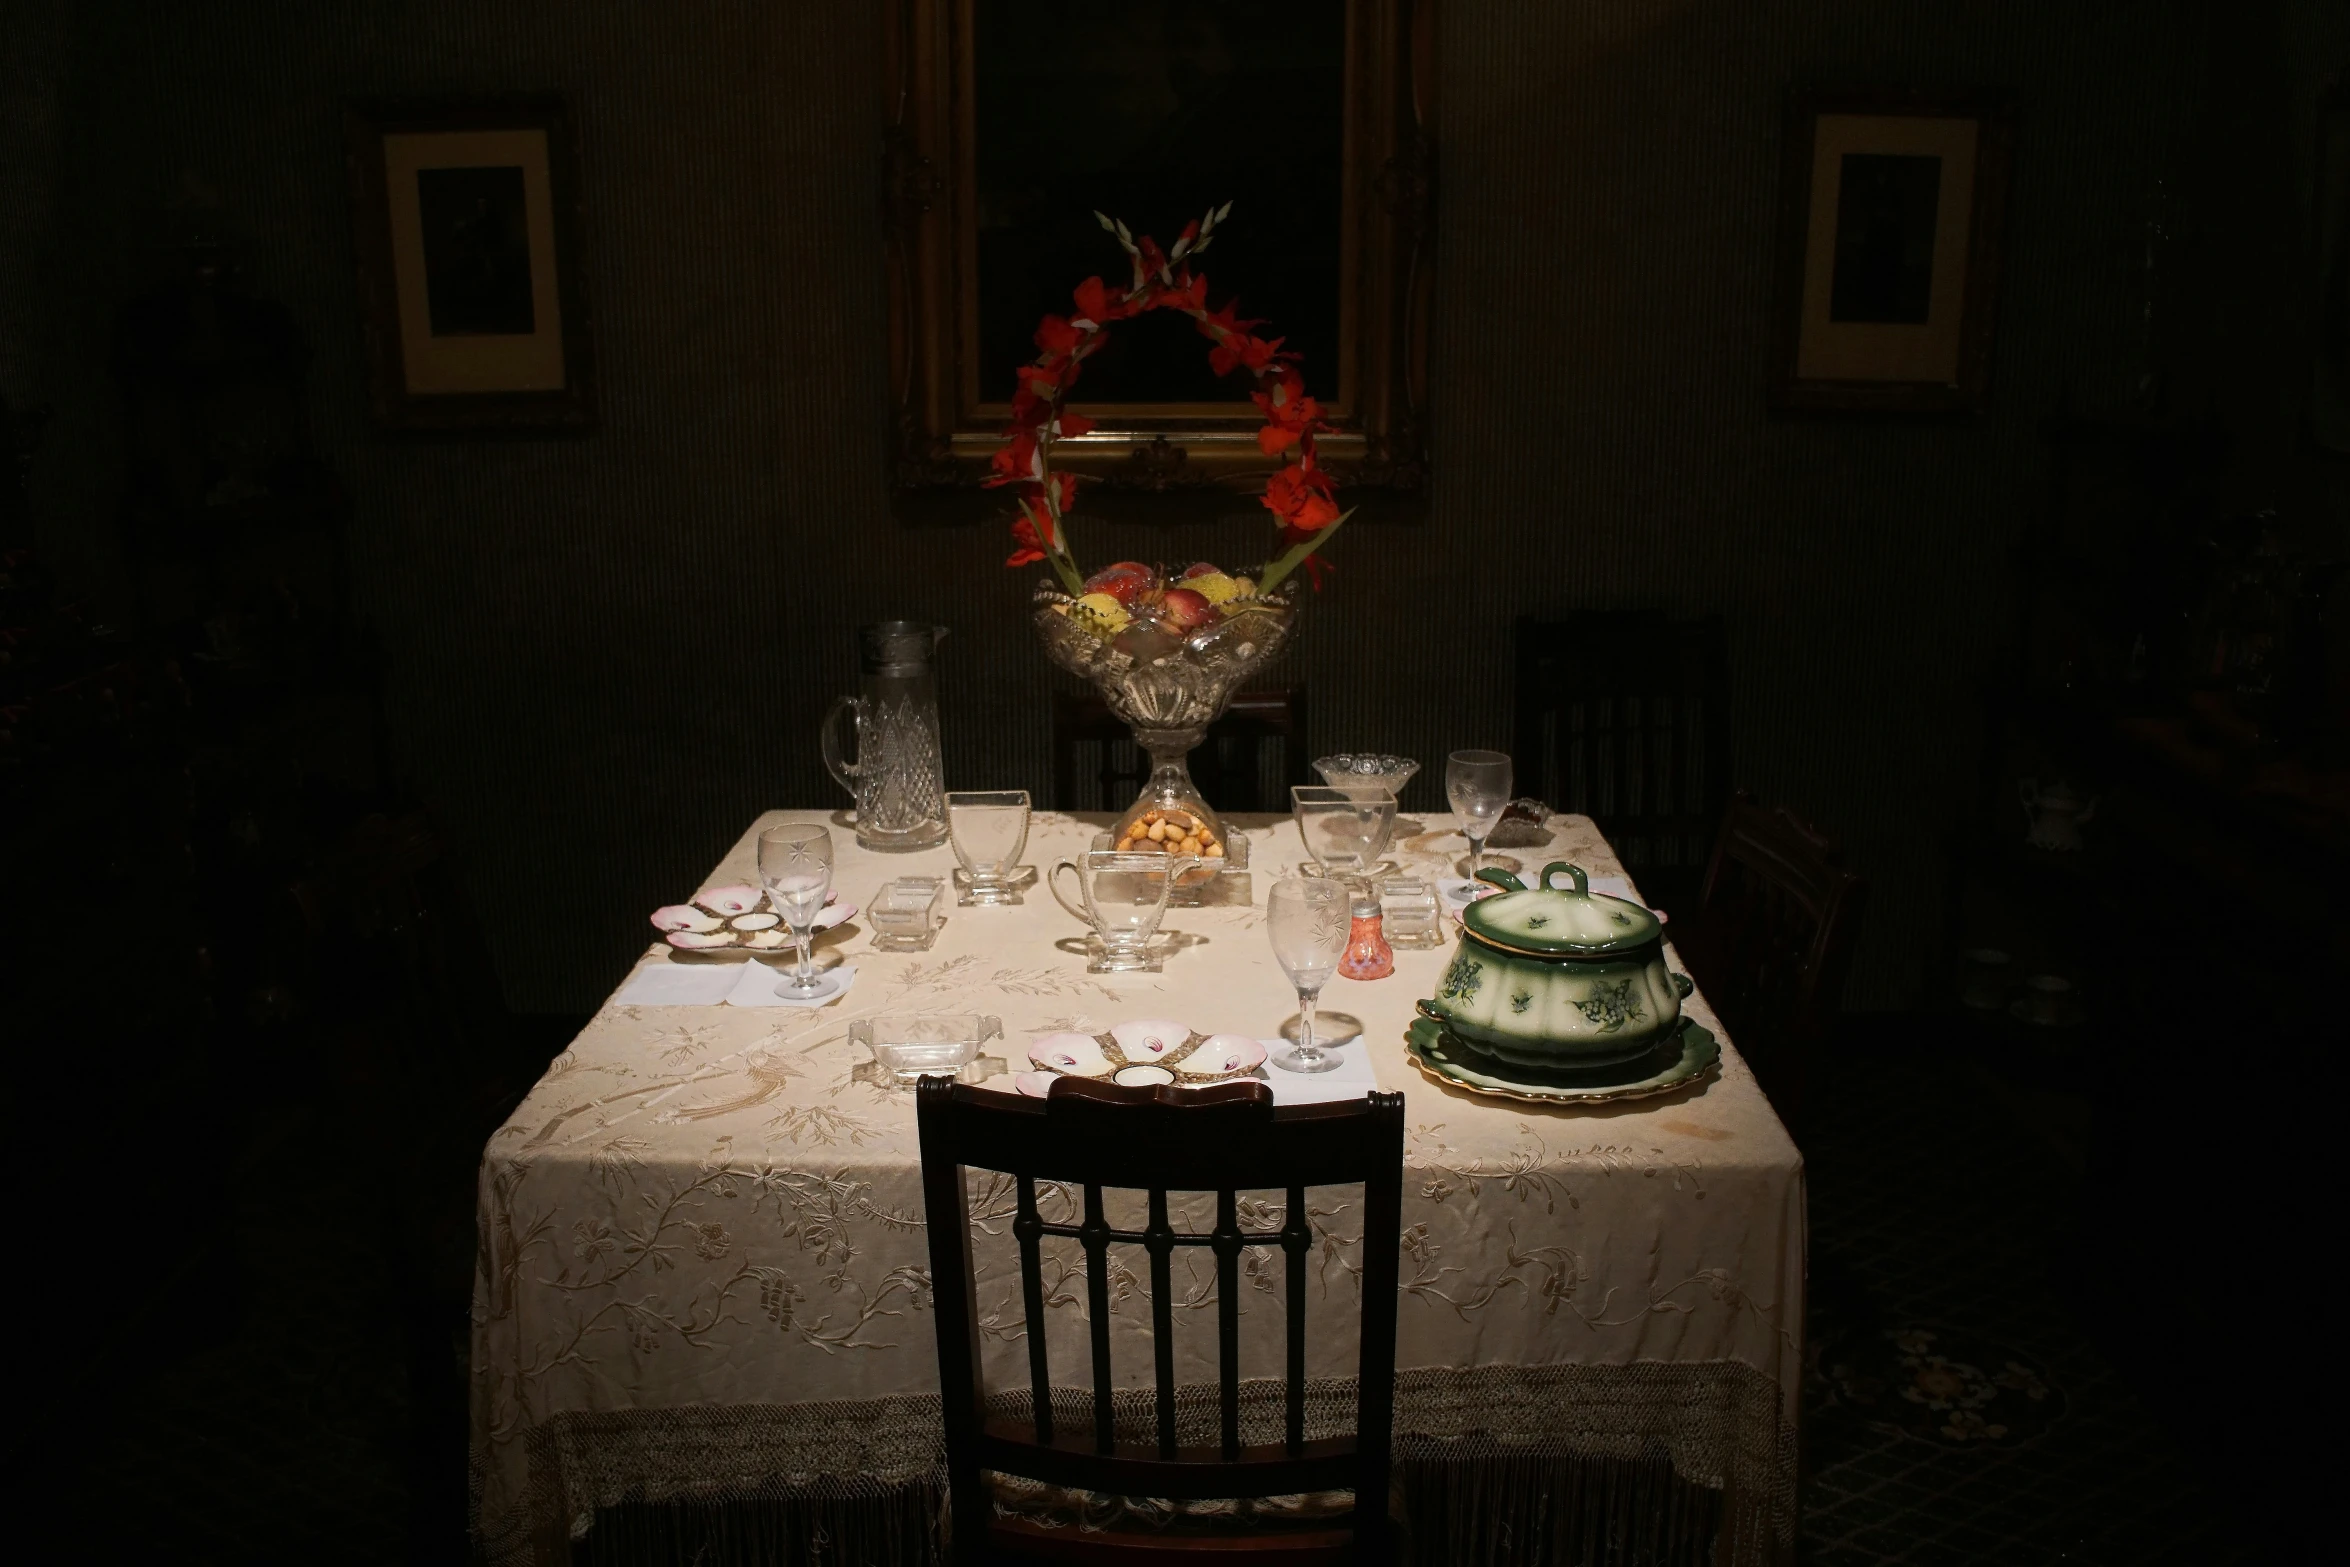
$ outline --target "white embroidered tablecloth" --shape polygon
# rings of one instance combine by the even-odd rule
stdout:
[[[1303,857],[1287,819],[1239,817],[1253,848],[1252,903],[1169,910],[1174,942],[1161,974],[1088,975],[1079,926],[1039,882],[1019,908],[955,908],[928,953],[873,951],[861,919],[827,940],[860,971],[848,996],[819,1010],[607,1003],[487,1145],[481,1173],[471,1399],[476,1528],[490,1561],[555,1561],[603,1505],[681,1496],[881,1495],[931,1476],[939,1460],[934,1349],[912,1096],[863,1079],[847,1024],[882,1012],[967,1011],[1000,1016],[1006,1036],[984,1048],[1016,1061],[1036,1034],[1154,1016],[1267,1037],[1296,1004],[1261,929],[1264,886]],[[1723,1491],[1727,1560],[1781,1561],[1791,1554],[1805,1242],[1801,1159],[1728,1040],[1716,1079],[1660,1100],[1566,1112],[1479,1098],[1424,1079],[1401,1043],[1416,998],[1432,995],[1450,951],[1398,952],[1392,978],[1329,984],[1322,1005],[1357,1015],[1379,1084],[1408,1096],[1396,1425],[1399,1461],[1429,1455],[1669,1456],[1676,1474]],[[754,823],[703,886],[752,882],[756,832],[781,820],[834,821],[839,894],[862,905],[891,876],[949,873],[951,851],[869,854],[825,812],[774,812]],[[1016,1280],[1007,1250],[981,1281],[990,1388],[1027,1385]],[[1120,1381],[1149,1385],[1147,1278],[1119,1278],[1115,1308]],[[1557,817],[1550,846],[1509,850],[1532,870],[1560,858],[1607,876],[1622,868],[1588,819]],[[1446,876],[1465,845],[1447,816],[1406,821],[1394,857],[1411,873]],[[1344,1296],[1355,1232],[1343,1196],[1311,1199],[1324,1287]],[[1056,1384],[1084,1385],[1083,1289],[1063,1290],[1049,1309]],[[1038,812],[1024,858],[1044,870],[1087,845],[1101,823]],[[1318,1376],[1351,1370],[1352,1343],[1317,1339]],[[1212,1287],[1183,1282],[1185,1317],[1211,1318]],[[1281,1267],[1277,1254],[1251,1260],[1249,1284],[1270,1292]],[[1193,1373],[1212,1378],[1212,1347],[1183,1351]],[[1721,1034],[1701,994],[1687,1008]]]

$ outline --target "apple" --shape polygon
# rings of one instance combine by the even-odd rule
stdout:
[[[1183,574],[1184,580],[1213,575],[1223,575],[1221,568],[1210,562],[1200,561],[1187,568]]]
[[[1130,608],[1147,592],[1157,585],[1159,575],[1152,567],[1128,560],[1104,567],[1085,580],[1084,586],[1088,595],[1099,593],[1106,594],[1115,599],[1123,606]]]
[[[1211,601],[1200,592],[1185,587],[1166,590],[1158,606],[1160,617],[1182,631],[1188,631],[1216,618],[1217,610]]]

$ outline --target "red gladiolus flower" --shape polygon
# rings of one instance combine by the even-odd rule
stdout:
[[[1261,502],[1284,522],[1284,535],[1294,541],[1328,525],[1339,517],[1328,475],[1319,469],[1300,465],[1285,465],[1271,477]]]
[[[1026,511],[1024,503],[1022,516],[1014,521],[1011,530],[1014,538],[1019,547],[1005,561],[1006,567],[1016,567],[1047,559],[1047,554],[1039,530]],[[1049,517],[1046,521],[1046,530],[1050,528]]]
[[[1101,277],[1088,277],[1073,293],[1078,319],[1091,321],[1098,327],[1135,313],[1134,308],[1117,295],[1111,293]]]
[[[1044,316],[1034,336],[1035,345],[1049,357],[1065,356],[1074,352],[1085,334],[1068,320],[1059,316],[1049,314]]]
[[[1037,465],[1037,444],[1034,433],[1024,428],[1013,431],[1008,441],[993,454],[990,460],[991,474],[982,484],[991,487],[1031,480],[1035,477]]]
[[[1096,427],[1096,421],[1076,413],[1063,412],[1057,420],[1057,435],[1064,438],[1084,435]]]

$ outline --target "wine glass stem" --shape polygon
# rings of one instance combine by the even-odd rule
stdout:
[[[1469,876],[1473,880],[1482,866],[1482,845],[1486,835],[1471,833],[1468,835],[1471,850]]]
[[[804,991],[812,987],[814,983],[811,954],[813,925],[805,927],[795,927],[793,931],[796,948],[796,968],[793,982],[796,988]]]
[[[1298,993],[1300,1009],[1300,1026],[1298,1042],[1298,1053],[1301,1060],[1310,1062],[1319,1058],[1319,1051],[1314,1038],[1314,1021],[1319,989],[1300,988]]]

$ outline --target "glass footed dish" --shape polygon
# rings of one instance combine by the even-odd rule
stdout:
[[[1313,765],[1329,787],[1349,791],[1360,788],[1382,789],[1400,799],[1402,791],[1421,766],[1415,759],[1381,753],[1340,753],[1315,760]]]
[[[1093,1035],[1065,1032],[1044,1035],[1030,1045],[1027,1058],[1038,1069],[1015,1077],[1018,1092],[1034,1097],[1047,1097],[1055,1077],[1071,1076],[1135,1087],[1168,1085],[1204,1086],[1250,1075],[1263,1065],[1267,1055],[1263,1042],[1235,1032],[1207,1035],[1170,1020],[1138,1020],[1115,1025],[1107,1032]]]
[[[1297,586],[1293,577],[1265,596],[1234,599],[1217,608],[1215,620],[1183,628],[1144,613],[1108,635],[1083,606],[1049,579],[1039,584],[1032,600],[1034,622],[1047,655],[1056,665],[1087,680],[1152,761],[1152,770],[1138,797],[1112,828],[1113,843],[1180,852],[1185,841],[1196,843],[1201,864],[1181,877],[1178,889],[1193,891],[1220,873],[1230,851],[1230,834],[1188,775],[1187,758],[1245,680],[1279,653],[1295,627]],[[1180,834],[1171,845],[1164,835],[1170,830]]]

